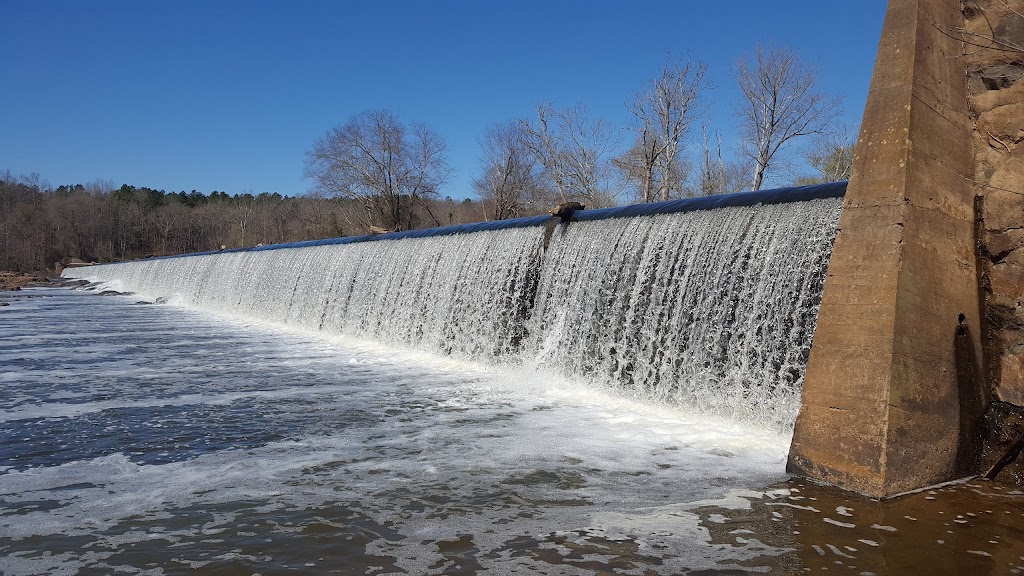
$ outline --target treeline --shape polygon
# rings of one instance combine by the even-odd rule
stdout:
[[[698,59],[668,56],[657,75],[636,90],[626,103],[629,123],[620,127],[592,114],[581,104],[562,106],[542,101],[530,115],[495,124],[480,135],[480,162],[472,184],[476,200],[454,201],[440,195],[451,174],[445,139],[427,124],[404,122],[387,109],[360,112],[314,141],[307,153],[305,174],[313,183],[313,196],[289,197],[274,193],[244,194],[181,192],[101,184],[48,186],[36,175],[23,178],[0,172],[0,269],[40,272],[67,258],[107,261],[446,225],[541,214],[560,202],[579,201],[591,209],[631,201],[643,202],[759,189],[766,179],[774,184],[805,184],[847,179],[852,165],[854,130],[837,123],[841,100],[818,89],[815,70],[790,49],[766,44],[743,56],[732,71],[740,97],[735,114],[739,145],[732,154],[723,154],[721,135],[710,128],[708,67]]]
[[[37,175],[18,177],[7,171],[0,173],[0,269],[23,271],[53,270],[56,262],[67,262],[70,258],[100,262],[352,235],[366,234],[364,205],[352,199],[309,196],[290,197],[272,193],[230,195],[224,192],[171,192],[127,185],[117,188],[101,183],[49,186]],[[417,202],[409,218],[418,227],[457,224],[481,220],[484,216],[480,203],[469,200],[459,201],[448,199]]]
[[[708,102],[715,87],[708,79],[707,65],[695,57],[668,57],[656,76],[643,84],[625,104],[629,120],[621,127],[593,114],[582,104],[562,106],[542,101],[530,115],[491,125],[480,137],[480,164],[472,187],[490,219],[504,219],[528,214],[557,202],[578,201],[593,209],[626,201],[647,202],[760,189],[767,180],[778,185],[842,180],[849,176],[855,130],[838,123],[842,100],[819,89],[815,69],[791,50],[775,45],[760,45],[737,61],[732,74],[739,94],[732,123],[737,127],[738,145],[731,153],[724,153],[720,133],[712,129]],[[450,173],[444,138],[427,124],[404,122],[389,110],[369,110],[353,116],[315,141],[307,154],[306,175],[320,193],[354,200],[365,207],[363,224],[388,229],[414,228],[415,207],[436,197]]]

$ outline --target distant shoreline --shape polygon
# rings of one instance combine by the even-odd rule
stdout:
[[[19,290],[24,287],[34,287],[59,286],[63,284],[63,279],[56,277],[49,277],[34,273],[7,271],[0,271],[0,291],[8,291]]]

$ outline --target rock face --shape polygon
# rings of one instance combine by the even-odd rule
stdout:
[[[983,473],[988,470],[1013,448],[1015,444],[1024,436],[1024,408],[1010,403],[994,402],[985,419],[985,425],[984,450],[982,454],[979,471]],[[1018,457],[998,472],[997,478],[1001,481],[1020,486],[1024,486],[1024,461]]]
[[[964,10],[966,35],[970,43],[966,58],[971,116],[975,126],[973,134],[975,155],[974,188],[981,205],[979,243],[986,329],[985,374],[996,400],[1024,407],[1024,52],[1012,47],[1024,47],[1024,18],[1020,9],[1024,3],[987,0],[973,4]]]

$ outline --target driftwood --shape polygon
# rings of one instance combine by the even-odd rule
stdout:
[[[397,231],[397,229],[389,229],[372,225],[368,226],[370,235],[376,235],[388,233]]]
[[[1003,455],[984,475],[985,479],[993,480],[1004,467],[1013,462],[1024,449],[1024,437],[1022,437],[1006,451]]]
[[[575,211],[585,209],[584,205],[578,202],[564,202],[552,208],[549,212],[553,216],[545,225],[545,230],[543,242],[543,250],[546,252],[555,229],[560,223],[563,224],[572,221],[576,221],[573,217]]]
[[[578,210],[584,210],[585,206],[578,202],[564,202],[550,209],[550,215],[560,218],[562,222],[566,222],[570,220],[574,212]]]

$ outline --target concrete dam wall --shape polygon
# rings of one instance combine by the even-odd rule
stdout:
[[[833,184],[577,212],[572,223],[544,217],[136,261],[65,270],[65,276],[86,279],[154,298],[166,297],[191,307],[259,319],[310,330],[365,338],[483,362],[519,364],[580,378],[635,395],[782,430],[791,428],[800,404],[800,393],[845,184]]]

